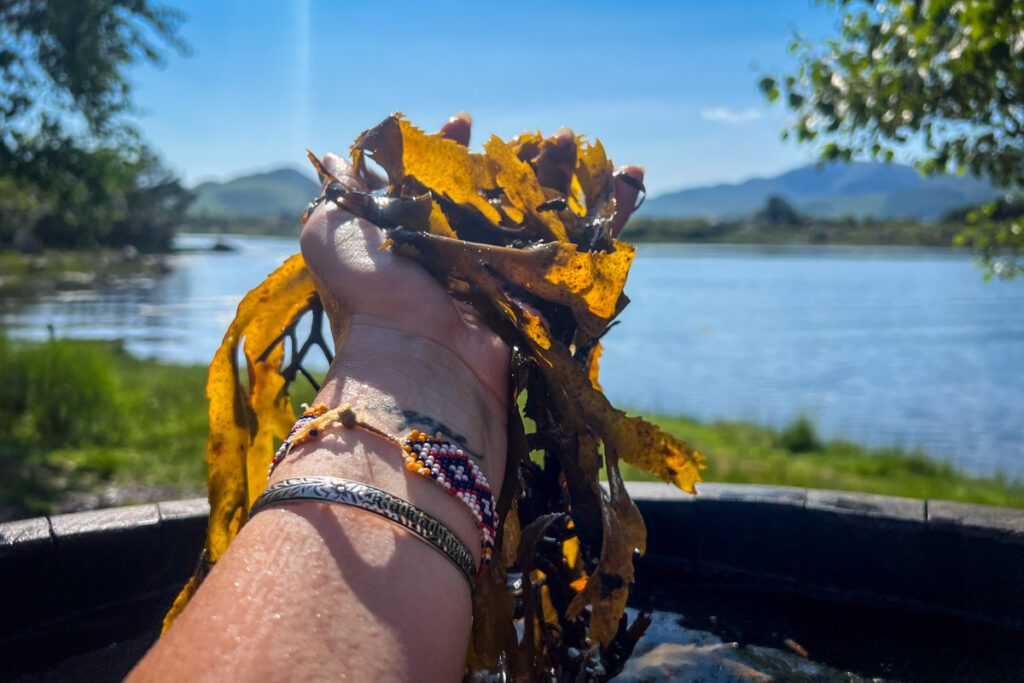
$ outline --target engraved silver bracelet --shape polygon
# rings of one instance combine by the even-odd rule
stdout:
[[[410,503],[382,490],[364,483],[340,478],[317,476],[303,476],[283,480],[267,488],[256,500],[250,510],[250,517],[271,506],[295,502],[311,502],[347,505],[362,509],[380,516],[401,526],[438,550],[457,567],[466,579],[472,592],[475,587],[477,573],[472,555],[466,546],[447,526]]]

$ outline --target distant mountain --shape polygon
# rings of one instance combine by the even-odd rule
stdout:
[[[258,217],[279,216],[283,214],[298,215],[317,193],[320,187],[311,177],[293,168],[282,168],[263,173],[241,176],[225,182],[205,182],[194,188],[197,196],[189,210],[190,215],[222,218],[227,217]]]
[[[820,217],[869,216],[883,218],[910,217],[926,220],[935,220],[950,209],[989,200],[1001,194],[989,184],[973,177],[938,176],[924,178],[910,166],[869,162],[855,162],[847,164],[830,164],[820,169],[813,165],[801,167],[772,178],[758,178],[735,184],[726,184],[682,190],[656,196],[647,201],[638,215],[644,217],[689,217],[732,218],[750,215],[763,207],[769,196],[780,195],[802,212]]]

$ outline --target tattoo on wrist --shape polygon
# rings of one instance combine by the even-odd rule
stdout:
[[[441,421],[413,410],[404,410],[391,406],[388,411],[401,418],[400,429],[421,428],[431,433],[441,432],[449,441],[455,443],[464,451],[477,460],[483,460],[484,456],[469,447],[466,437],[456,432]]]

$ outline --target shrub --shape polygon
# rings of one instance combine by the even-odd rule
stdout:
[[[820,450],[823,446],[811,421],[805,416],[799,416],[783,429],[779,434],[776,441],[776,445],[793,453],[800,453]]]

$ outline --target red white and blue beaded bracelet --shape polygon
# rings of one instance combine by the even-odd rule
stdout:
[[[481,577],[488,570],[493,552],[498,522],[494,498],[489,483],[480,468],[465,451],[449,441],[439,431],[433,435],[414,429],[405,438],[398,438],[357,418],[352,406],[348,404],[330,410],[320,404],[305,409],[273,457],[268,474],[268,480],[277,466],[296,446],[318,438],[326,430],[340,426],[349,429],[363,429],[397,444],[402,448],[407,470],[430,478],[463,503],[473,516],[480,531],[482,560],[478,573]]]

